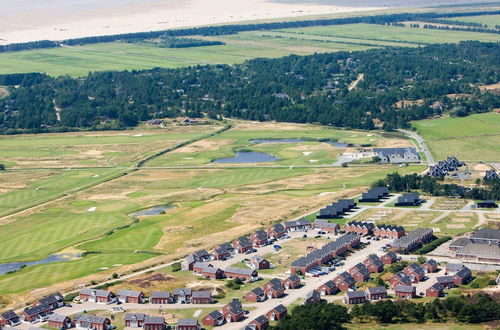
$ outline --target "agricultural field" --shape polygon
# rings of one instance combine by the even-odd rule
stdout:
[[[397,169],[402,174],[422,171],[423,166],[396,167],[389,165],[338,167],[309,165],[302,151],[323,152],[316,157],[330,163],[336,159],[337,154],[332,146],[322,143],[305,141],[292,144],[255,144],[254,147],[270,153],[274,147],[284,163],[241,166],[230,164],[222,166],[203,165],[207,160],[225,154],[219,151],[213,154],[205,154],[207,146],[219,145],[223,140],[228,151],[248,146],[251,138],[336,138],[356,143],[370,142],[377,145],[405,143],[394,138],[387,138],[374,132],[339,131],[310,125],[270,124],[239,122],[233,124],[233,128],[210,138],[202,139],[146,163],[141,169],[124,174],[128,169],[120,167],[82,169],[71,171],[46,171],[46,177],[40,176],[26,182],[26,187],[3,194],[5,211],[9,212],[9,205],[21,206],[24,202],[23,191],[43,192],[52,187],[52,196],[82,185],[86,185],[59,199],[47,202],[24,212],[10,216],[1,228],[4,239],[0,253],[0,263],[39,260],[68,250],[91,253],[73,260],[30,266],[12,274],[0,275],[0,294],[12,294],[43,287],[53,290],[107,278],[114,272],[125,273],[148,265],[171,261],[197,249],[210,247],[245,234],[274,222],[301,216],[317,209],[339,198],[357,195],[374,181]],[[156,215],[131,217],[132,212],[166,204],[172,207]],[[197,166],[182,166],[181,158],[195,158]],[[47,191],[47,196],[33,197],[32,204],[36,205],[51,195]],[[115,171],[121,175],[113,179],[103,180],[109,171]],[[45,136],[50,141],[55,140],[53,135],[39,135],[41,146]],[[127,135],[119,138],[117,143],[135,139]],[[171,139],[166,131],[163,141],[170,147]],[[64,145],[57,139],[57,143],[51,142],[63,151]],[[26,173],[9,170],[1,175]],[[207,127],[200,127],[200,135],[206,134]],[[193,132],[182,138],[200,136]],[[88,180],[103,179],[99,184]],[[45,189],[35,189],[44,182]],[[163,137],[154,137],[158,144]],[[74,143],[69,133],[67,140]],[[22,144],[25,137],[19,136]],[[96,142],[96,147],[105,142]],[[287,149],[299,148],[293,152]]]
[[[465,22],[469,22],[485,24],[490,29],[495,29],[495,25],[500,25],[500,15],[484,15],[480,16],[473,16],[461,17],[451,18],[448,20],[453,20]]]
[[[500,146],[497,141],[500,137],[500,114],[494,113],[485,113],[483,114],[476,114],[460,118],[447,118],[431,119],[414,122],[413,125],[417,131],[426,141],[435,159],[438,160],[443,159],[450,155],[454,155],[463,161],[482,162],[494,162],[500,160]]]
[[[413,47],[419,44],[442,42],[458,42],[463,40],[500,41],[500,35],[483,33],[456,31],[426,30],[414,28],[364,24],[347,24],[304,28],[241,32],[236,34],[212,37],[202,36],[193,36],[201,39],[223,41],[225,45],[184,48],[160,48],[147,43],[134,43],[116,42],[66,47],[54,49],[40,49],[0,54],[0,73],[31,72],[44,72],[53,76],[68,74],[72,76],[85,76],[89,71],[147,69],[158,67],[171,68],[211,64],[234,64],[258,57],[276,58],[292,54],[303,55],[326,52],[365,50],[371,48],[396,46]]]

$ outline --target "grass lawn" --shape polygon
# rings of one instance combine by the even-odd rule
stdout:
[[[413,125],[426,141],[435,159],[443,159],[450,155],[454,155],[464,161],[495,161],[500,159],[500,146],[497,142],[500,136],[500,115],[495,113],[485,113],[483,114],[476,114],[465,117],[457,118],[443,118],[418,121],[413,123]]]
[[[482,325],[462,324],[449,323],[443,324],[424,324],[408,323],[400,324],[382,325],[374,323],[355,323],[351,324],[345,324],[346,328],[350,330],[360,329],[379,330],[398,330],[402,329],[413,330],[473,330],[477,329],[477,330],[486,328]]]
[[[481,15],[479,16],[471,16],[461,17],[449,18],[449,20],[452,20],[464,22],[471,22],[485,24],[487,25],[489,29],[495,29],[495,25],[500,25],[500,15]]]

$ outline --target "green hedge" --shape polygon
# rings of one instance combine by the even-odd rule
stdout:
[[[446,236],[439,238],[425,245],[419,249],[414,252],[417,254],[425,254],[430,252],[434,250],[439,246],[444,243],[452,239],[452,237],[450,236]]]

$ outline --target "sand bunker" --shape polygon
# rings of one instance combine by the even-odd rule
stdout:
[[[447,224],[446,227],[452,229],[458,229],[465,228],[465,225],[463,224]]]

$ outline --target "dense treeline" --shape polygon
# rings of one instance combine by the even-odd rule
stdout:
[[[428,18],[422,21],[426,22],[447,25],[466,26],[484,28],[488,28],[488,25],[476,22],[468,22],[456,20],[452,20],[433,18]]]
[[[413,190],[420,190],[432,196],[442,196],[457,197],[480,200],[500,200],[500,180],[491,180],[483,182],[484,187],[465,188],[465,187],[455,184],[444,184],[440,178],[436,178],[426,175],[409,174],[402,176],[398,173],[393,173],[387,175],[384,179],[376,181],[372,186],[388,186],[390,191],[395,192],[405,192]]]
[[[424,23],[423,28],[426,29],[448,30],[457,31],[472,32],[487,33],[500,34],[500,30],[484,28],[476,27],[460,27],[452,26],[444,25],[446,26],[441,25],[425,24]]]
[[[119,34],[115,35],[95,36],[69,39],[58,42],[46,40],[41,41],[13,44],[4,46],[0,46],[0,52],[57,47],[63,45],[79,45],[95,43],[122,41],[133,39],[148,39],[162,37],[162,36],[177,37],[200,35],[209,36],[231,34],[247,31],[304,27],[317,26],[336,25],[362,23],[371,24],[384,24],[405,21],[410,21],[430,19],[449,18],[457,17],[500,14],[500,10],[494,10],[490,11],[465,12],[445,13],[408,13],[388,14],[368,16],[360,16],[343,18],[308,20],[280,22],[214,26],[169,30]]]
[[[154,44],[160,47],[169,48],[183,48],[196,47],[207,46],[224,45],[225,43],[221,41],[214,41],[198,39],[190,38],[179,38],[165,37],[158,42],[154,42]]]
[[[76,79],[66,76],[54,78],[32,76],[32,84],[11,89],[10,95],[0,101],[0,108],[4,115],[0,117],[0,130],[7,134],[24,130],[38,131],[48,129],[82,128],[91,129],[115,128],[135,126],[138,122],[150,119],[181,116],[199,117],[205,114],[212,118],[227,117],[264,121],[271,120],[302,123],[309,122],[348,128],[372,129],[379,125],[388,130],[398,127],[408,127],[408,122],[441,114],[446,111],[458,116],[463,116],[475,112],[486,112],[500,107],[500,96],[480,91],[475,84],[490,84],[500,81],[500,43],[463,42],[459,44],[439,44],[416,48],[371,49],[367,51],[330,53],[307,56],[289,56],[277,59],[255,59],[236,65],[201,66],[173,69],[157,69],[141,71],[106,72],[90,73],[85,79]],[[365,78],[350,92],[347,87],[361,72]],[[399,100],[421,100],[408,107],[397,106]],[[468,94],[463,98],[447,98],[446,94]]]
[[[373,303],[368,302],[361,305],[356,305],[349,310],[343,306],[330,303],[325,303],[306,305],[300,305],[293,308],[292,313],[279,320],[277,324],[270,329],[279,330],[293,330],[297,329],[310,330],[344,329],[343,324],[353,321],[354,324],[374,321],[385,324],[392,323],[406,323],[445,322],[452,321],[464,323],[480,323],[498,320],[500,316],[500,306],[495,297],[482,293],[471,296],[450,297],[443,299],[437,299],[427,303],[416,303],[412,301],[402,300],[393,301],[389,300],[380,301]]]

